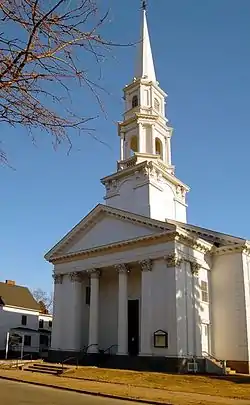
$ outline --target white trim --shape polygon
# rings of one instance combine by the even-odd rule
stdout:
[[[5,306],[2,307],[3,310],[7,312],[12,312],[24,314],[34,315],[39,316],[39,311],[35,311],[35,310],[17,307],[5,305]]]

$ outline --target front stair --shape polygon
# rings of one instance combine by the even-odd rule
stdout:
[[[212,355],[210,353],[204,352],[202,354],[206,361],[206,369],[208,373],[224,374],[228,375],[232,375],[236,374],[236,370],[232,369],[232,368],[227,366],[226,363],[226,361],[220,360],[216,358]]]
[[[71,369],[73,367],[65,366],[65,364],[62,368],[62,364],[49,364],[42,362],[39,363],[31,364],[26,367],[23,368],[24,371],[31,372],[35,372],[45,374],[55,375],[59,375]]]

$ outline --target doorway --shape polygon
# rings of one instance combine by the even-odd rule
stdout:
[[[201,324],[202,343],[202,352],[209,353],[209,325],[204,323]]]
[[[128,351],[129,355],[133,356],[137,356],[139,352],[139,300],[137,299],[135,300],[128,300]]]

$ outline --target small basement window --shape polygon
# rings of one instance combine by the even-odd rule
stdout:
[[[201,281],[201,293],[202,301],[205,302],[209,302],[208,291],[208,283],[205,281]]]

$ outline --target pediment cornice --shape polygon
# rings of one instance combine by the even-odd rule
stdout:
[[[100,204],[96,207],[81,221],[56,244],[45,256],[45,260],[51,261],[55,257],[63,257],[65,249],[69,248],[75,242],[82,236],[91,228],[96,224],[106,215],[113,217],[120,220],[129,222],[139,226],[144,226],[155,231],[157,230],[160,233],[164,231],[175,230],[176,226],[142,216],[125,211],[117,209],[112,207],[106,206]]]
[[[64,263],[67,262],[81,260],[91,257],[115,253],[119,251],[124,251],[132,249],[136,249],[142,247],[148,246],[152,244],[160,244],[169,242],[173,241],[177,241],[195,250],[205,253],[210,252],[212,247],[210,244],[201,240],[194,239],[184,232],[176,230],[174,231],[164,231],[159,233],[155,233],[147,236],[116,242],[109,244],[101,246],[94,247],[90,249],[69,253],[56,255],[51,256],[48,260],[54,264]]]

